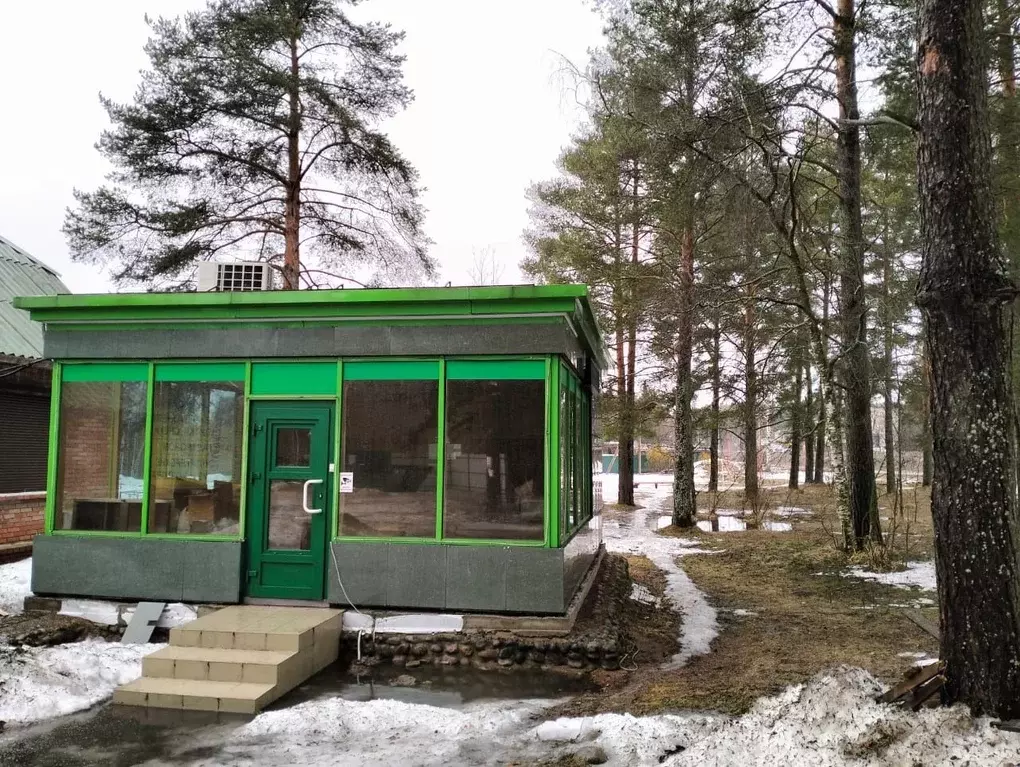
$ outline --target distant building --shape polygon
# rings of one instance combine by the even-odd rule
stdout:
[[[0,436],[0,558],[30,547],[32,536],[42,530],[45,499],[51,378],[51,365],[43,356],[43,330],[41,325],[31,320],[28,313],[14,307],[12,301],[16,295],[51,295],[68,292],[57,273],[6,239],[0,236]]]

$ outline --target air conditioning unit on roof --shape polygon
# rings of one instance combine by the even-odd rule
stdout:
[[[252,291],[271,290],[273,286],[273,270],[267,262],[234,262],[230,263],[204,262],[198,266],[198,292],[225,291]]]

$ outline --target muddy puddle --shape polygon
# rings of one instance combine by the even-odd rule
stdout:
[[[720,510],[716,519],[701,520],[696,522],[696,526],[703,532],[738,532],[757,529],[773,532],[790,532],[793,528],[792,523],[788,522],[767,520],[763,521],[756,527],[740,517],[743,512],[732,510]],[[659,516],[655,521],[655,529],[662,529],[670,526],[672,522],[672,516]]]
[[[118,706],[105,703],[90,710],[24,727],[9,727],[0,737],[0,766],[38,765],[42,767],[126,767],[148,762],[152,764],[185,764],[200,759],[216,759],[216,749],[201,748],[180,750],[183,742],[224,742],[231,732],[251,720],[250,716]],[[413,675],[398,668],[370,676],[357,676],[338,665],[328,668],[271,706],[269,710],[286,708],[314,699],[338,697],[350,701],[390,700],[453,709],[483,701],[505,700],[509,703],[523,700],[558,699],[592,690],[595,685],[586,677],[577,678],[535,671],[481,672],[466,668],[418,668]]]

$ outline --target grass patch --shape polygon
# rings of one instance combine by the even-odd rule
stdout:
[[[659,534],[696,539],[721,553],[685,556],[681,565],[718,611],[721,630],[710,654],[692,659],[687,666],[671,671],[645,667],[634,673],[626,685],[583,696],[566,705],[560,713],[591,714],[606,711],[627,711],[637,715],[669,710],[709,709],[731,713],[744,713],[758,697],[777,693],[790,684],[803,682],[820,671],[841,664],[863,667],[888,683],[898,680],[911,663],[897,654],[918,651],[937,654],[937,641],[905,617],[902,606],[924,595],[919,592],[838,575],[851,561],[835,546],[832,534],[837,522],[831,488],[813,486],[795,491],[770,487],[763,491],[767,519],[780,506],[808,509],[810,515],[772,516],[793,523],[791,532],[754,531],[713,533],[664,527]],[[912,505],[897,510],[901,526],[892,525],[891,496],[881,498],[882,516],[890,516],[890,547],[895,561],[931,557],[931,527],[926,490],[912,495]],[[704,516],[714,509],[741,509],[742,492],[699,495],[699,513]],[[651,589],[656,577],[645,563],[632,562],[632,574]],[[922,612],[938,621],[935,609]]]

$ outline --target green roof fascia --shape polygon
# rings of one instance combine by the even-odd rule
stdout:
[[[489,302],[503,303],[512,300],[556,299],[587,299],[588,291],[585,285],[540,285],[531,286],[454,287],[446,288],[390,288],[335,290],[167,293],[68,294],[57,296],[27,296],[14,299],[17,307],[41,314],[37,319],[48,320],[50,313],[77,310],[123,309],[131,307],[159,310],[202,310],[218,307],[258,307],[264,310],[290,305],[309,307],[323,305],[332,307],[378,305]]]
[[[29,311],[33,320],[53,325],[125,325],[132,322],[164,323],[260,321],[347,320],[429,318],[479,318],[563,315],[570,318],[576,331],[604,368],[605,362],[603,343],[588,300],[588,288],[584,285],[539,285],[529,286],[452,287],[448,288],[401,288],[244,292],[79,294],[19,297],[14,300],[15,306]]]

